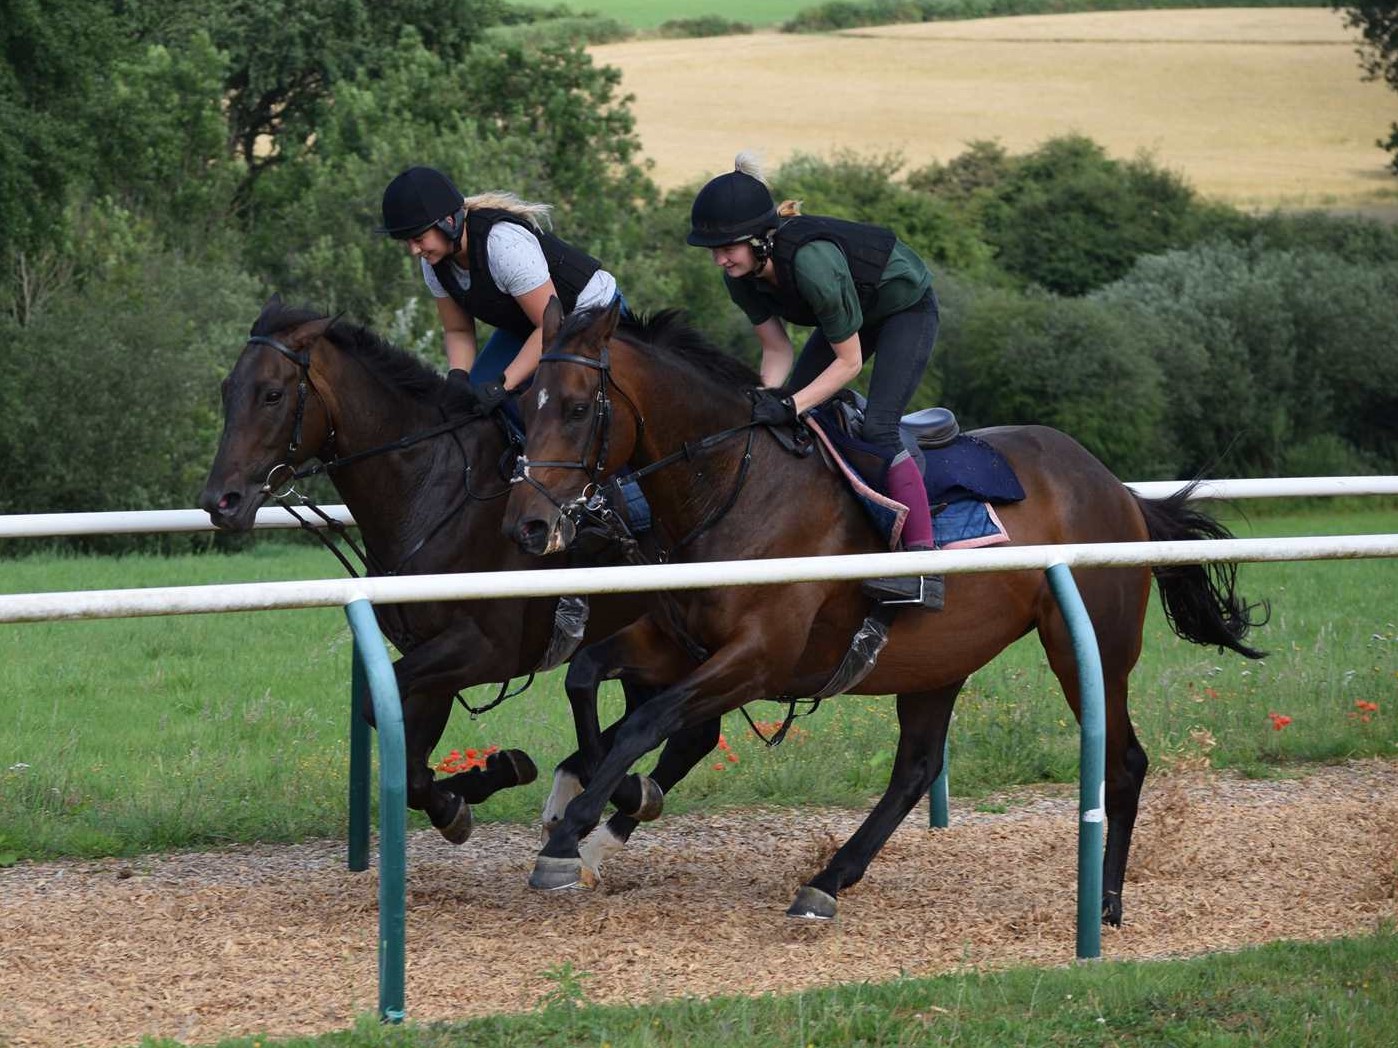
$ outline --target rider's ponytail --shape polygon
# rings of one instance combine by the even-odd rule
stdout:
[[[525,201],[513,193],[504,191],[489,191],[464,198],[464,206],[467,211],[485,208],[506,211],[524,220],[538,232],[551,224],[552,205],[544,203]]]

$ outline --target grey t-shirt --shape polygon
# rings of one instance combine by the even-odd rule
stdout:
[[[538,239],[527,229],[515,223],[500,221],[491,228],[487,242],[487,262],[491,277],[500,291],[516,298],[535,290],[550,279],[548,266]],[[575,309],[610,305],[616,294],[616,279],[605,270],[598,269],[580,292]],[[450,297],[427,260],[420,260],[425,282],[435,299]],[[453,259],[450,263],[452,275],[462,290],[469,289],[471,281],[469,270],[459,266]]]

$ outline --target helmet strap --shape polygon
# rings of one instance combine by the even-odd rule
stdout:
[[[453,214],[438,220],[434,224],[448,239],[451,243],[451,252],[453,256],[461,250],[461,243],[465,230],[465,208],[458,208]]]
[[[773,239],[771,233],[760,236],[754,236],[747,238],[745,242],[750,246],[754,254],[756,264],[755,271],[760,271],[771,257],[773,248]]]

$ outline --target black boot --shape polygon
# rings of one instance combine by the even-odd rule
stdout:
[[[894,576],[873,578],[863,581],[862,590],[865,595],[883,604],[900,604],[917,605],[926,610],[938,611],[944,608],[944,575],[932,574],[920,576]],[[930,548],[920,544],[908,547],[908,551],[925,551]]]

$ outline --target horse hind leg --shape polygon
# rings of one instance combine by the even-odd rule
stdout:
[[[1122,773],[1115,777],[1108,775],[1106,786],[1107,826],[1108,830],[1103,869],[1103,922],[1118,928],[1122,921],[1122,894],[1129,850],[1138,809],[1140,796],[1149,761],[1128,719],[1126,726],[1127,739],[1120,765]],[[1125,710],[1125,701],[1123,697],[1121,709]]]
[[[1129,851],[1149,760],[1131,724],[1128,706],[1128,678],[1139,651],[1139,632],[1134,639],[1120,629],[1112,629],[1107,623],[1123,620],[1094,617],[1103,669],[1106,715],[1105,764],[1105,800],[1107,829],[1102,878],[1102,920],[1113,927],[1122,923],[1122,896]],[[1081,689],[1067,625],[1056,612],[1040,625],[1040,637],[1052,668],[1077,719],[1081,723]]]
[[[897,713],[901,732],[888,788],[857,831],[835,854],[823,870],[800,888],[787,913],[790,917],[811,919],[832,919],[836,913],[838,892],[861,880],[872,860],[929,788],[941,770],[945,742],[954,702],[965,680],[934,691],[897,695]]]

